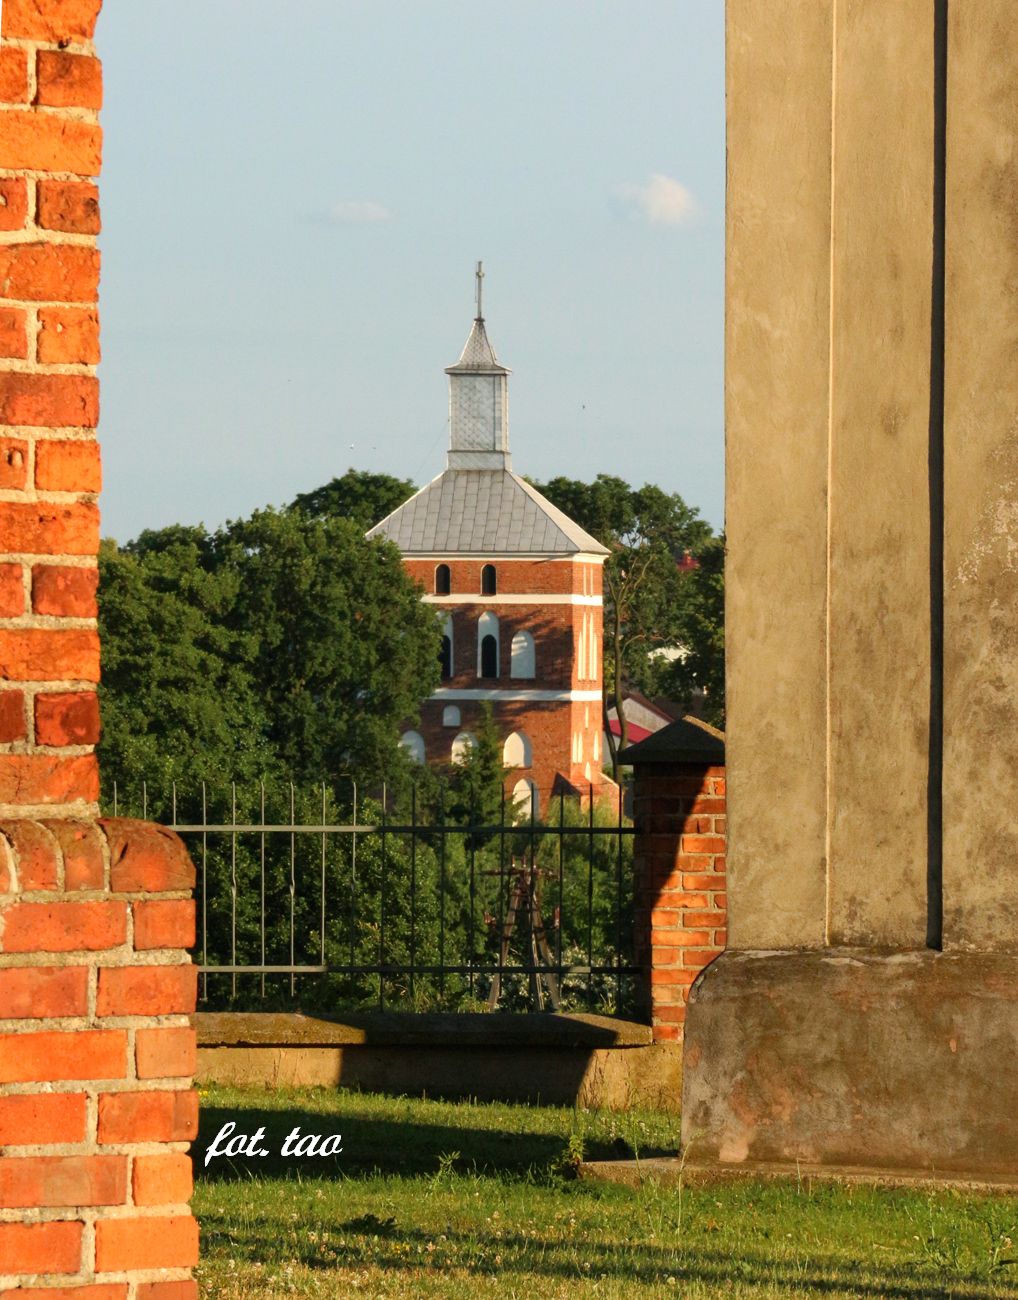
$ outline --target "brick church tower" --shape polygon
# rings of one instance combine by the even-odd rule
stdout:
[[[525,802],[535,797],[538,816],[552,794],[614,785],[602,775],[602,567],[607,550],[511,470],[508,430],[508,369],[499,363],[485,329],[481,300],[483,270],[477,265],[477,314],[459,360],[447,369],[450,388],[450,443],[445,470],[367,534],[392,540],[402,551],[406,568],[444,617],[441,686],[423,705],[420,731],[405,731],[401,741],[419,760],[444,763],[457,758],[471,742],[485,702],[490,704],[508,768],[507,794]]]

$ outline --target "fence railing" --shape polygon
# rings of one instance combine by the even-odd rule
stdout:
[[[423,796],[415,788],[397,797],[383,786],[366,795],[351,781],[312,789],[199,785],[155,798],[145,784],[126,810],[122,791],[112,791],[112,810],[161,819],[185,839],[197,868],[198,960],[201,1001],[206,1008],[403,1009],[565,1009],[629,1015],[636,1005],[638,968],[633,959],[632,834],[620,808],[599,806],[593,788],[586,799],[554,798],[543,821],[524,816],[505,795],[494,807],[474,808],[439,785]]]

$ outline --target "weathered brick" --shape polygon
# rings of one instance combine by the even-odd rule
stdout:
[[[681,849],[683,853],[712,855],[725,853],[726,848],[726,839],[720,836],[702,835],[683,835],[681,839]]]
[[[22,169],[71,173],[84,176],[96,176],[100,172],[102,132],[98,125],[55,114],[42,114],[31,110],[7,109],[0,111],[0,167],[13,170]]]
[[[136,1031],[136,1069],[139,1078],[191,1078],[196,1071],[196,1032],[192,1026],[141,1028]]]
[[[8,0],[4,0],[2,12],[2,31],[4,37],[23,38],[54,43],[88,40],[92,38],[102,0]]]
[[[1,177],[0,182],[0,231],[21,230],[26,224],[28,210],[27,181],[20,177]]]
[[[72,233],[89,234],[98,234],[101,228],[98,188],[89,182],[63,181],[40,179],[37,186],[37,222],[42,228]]]
[[[77,1273],[81,1262],[82,1222],[54,1221],[34,1224],[18,1223],[0,1223],[0,1270],[5,1275],[24,1273],[69,1274]]]
[[[0,1208],[86,1206],[123,1204],[126,1199],[127,1183],[127,1160],[125,1156],[107,1155],[75,1155],[71,1156],[41,1156],[7,1157],[0,1161]]]
[[[41,823],[57,840],[64,859],[64,892],[101,889],[104,883],[104,841],[95,823],[68,819],[55,819]]]
[[[67,756],[47,752],[34,754],[6,754],[0,767],[0,802],[17,805],[62,805],[78,800],[93,802],[99,798],[99,783],[97,761],[94,754]]]
[[[37,243],[6,244],[0,248],[0,296],[11,299],[31,301],[56,301],[94,303],[97,297],[99,269],[99,253],[95,248],[76,244]],[[0,112],[0,140],[3,132],[4,115]],[[32,115],[33,122],[39,115]]]
[[[27,734],[27,725],[24,696],[21,691],[13,690],[0,691],[0,743],[9,743],[23,739]]]
[[[19,887],[22,891],[55,889],[58,884],[58,846],[43,826],[25,818],[0,822],[0,831],[13,848],[17,865]]]
[[[198,1225],[190,1214],[184,1215],[131,1218],[100,1219],[96,1224],[96,1270],[109,1272],[136,1269],[185,1268],[198,1263]]]
[[[192,1161],[188,1153],[174,1152],[163,1155],[140,1155],[135,1157],[132,1174],[133,1196],[136,1205],[162,1205],[187,1204],[193,1191]]]
[[[5,45],[0,47],[0,101],[7,103],[27,103],[29,95],[27,51],[21,47]]]
[[[25,440],[13,438],[0,438],[0,487],[7,489],[24,489],[27,483],[28,455],[28,445]]]
[[[0,1083],[21,1082],[54,1082],[64,1080],[124,1079],[127,1067],[127,1036],[124,1030],[78,1030],[64,1032],[60,1031],[11,1034],[0,1034]]]
[[[62,1287],[28,1288],[19,1288],[10,1294],[9,1300],[128,1300],[128,1283],[101,1283],[92,1285]]]
[[[100,359],[98,312],[85,308],[54,308],[39,309],[38,361],[47,364],[97,364]],[[98,490],[98,487],[79,490]]]
[[[709,946],[711,941],[710,932],[702,930],[698,931],[679,928],[675,929],[658,928],[651,933],[651,946],[700,947]]]
[[[102,104],[102,71],[100,62],[95,56],[72,54],[65,50],[39,50],[37,61],[37,89],[36,102],[42,105],[60,107],[80,107],[98,109]]]
[[[81,1142],[85,1138],[87,1114],[87,1096],[82,1093],[43,1093],[0,1097],[0,1146],[70,1143]]]
[[[150,900],[137,902],[133,905],[134,917],[134,947],[139,950],[159,948],[191,948],[195,942],[195,900]]]
[[[97,1014],[101,1016],[127,1016],[136,1015],[155,1016],[177,1013],[189,1013],[195,1011],[197,991],[197,968],[190,964],[184,965],[119,967],[99,970]]]
[[[701,926],[706,927],[723,926],[726,921],[726,911],[716,910],[714,911],[706,911],[686,912],[685,917],[685,924],[692,926]]]
[[[101,485],[100,449],[95,441],[43,439],[36,444],[35,472],[35,485],[39,490],[74,492],[99,492]]]
[[[1,946],[5,952],[26,952],[99,951],[118,946],[126,941],[127,904],[117,900],[17,903],[7,908]]]
[[[101,1095],[99,1101],[98,1141],[102,1144],[184,1141],[191,1141],[197,1136],[197,1094],[193,1089],[164,1091],[125,1092]]]
[[[687,889],[696,890],[711,890],[724,888],[726,881],[726,876],[717,874],[683,874],[683,884]]]
[[[27,629],[1,628],[0,633],[0,659],[8,679],[13,681],[74,680],[97,682],[99,677],[98,633],[88,629],[31,628]]]
[[[38,374],[8,371],[0,373],[0,423],[36,427],[95,427],[98,421],[98,382],[93,376],[80,374]]]
[[[167,828],[132,819],[99,819],[109,843],[111,862],[111,888],[116,892],[163,892],[191,890],[195,883],[195,869],[179,836]]]
[[[17,308],[1,308],[0,313],[0,357],[16,359],[26,359],[28,355],[27,320],[25,311]]]
[[[5,1018],[35,1018],[86,1015],[88,1010],[88,972],[86,967],[55,968],[34,966],[26,968],[0,968],[0,1013]]]
[[[199,1295],[197,1281],[174,1281],[139,1284],[136,1295],[138,1300],[198,1300]]]
[[[689,949],[684,950],[682,959],[685,966],[701,968],[711,963],[719,954],[718,950],[708,950]]]
[[[32,570],[32,605],[35,613],[57,616],[89,618],[97,616],[97,603],[98,569],[94,566],[83,567],[48,564],[34,566]]]
[[[37,695],[35,699],[35,736],[37,744],[55,746],[97,744],[99,737],[99,713],[98,696],[93,692],[74,692],[70,693],[47,693]]]

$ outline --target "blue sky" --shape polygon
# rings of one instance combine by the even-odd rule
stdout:
[[[606,472],[679,492],[719,528],[723,512],[722,346],[724,157],[723,6],[719,0],[637,0],[633,3],[425,0],[105,0],[96,37],[106,76],[102,251],[104,533],[121,539],[173,522],[216,524],[315,487],[351,466],[427,481],[442,469],[447,438],[446,366],[457,358],[473,316],[473,263],[485,262],[485,316],[500,360],[510,367],[510,430],[516,471],[538,478]]]

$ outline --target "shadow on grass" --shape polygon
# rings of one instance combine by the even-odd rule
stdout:
[[[615,1281],[653,1285],[668,1276],[681,1283],[730,1287],[734,1285],[782,1287],[782,1293],[840,1293],[858,1297],[884,1297],[893,1300],[998,1300],[1014,1291],[988,1288],[982,1278],[967,1276],[939,1281],[904,1264],[896,1268],[812,1256],[799,1260],[781,1260],[746,1247],[676,1247],[502,1234],[496,1242],[488,1240],[482,1254],[477,1236],[446,1229],[443,1237],[446,1256],[431,1259],[431,1268],[454,1267],[484,1276],[531,1274],[551,1280],[588,1280],[604,1275]],[[422,1269],[430,1260],[415,1249],[434,1250],[435,1235],[391,1218],[381,1220],[369,1215],[343,1222],[303,1223],[298,1254],[304,1268],[327,1270],[370,1266],[395,1272]],[[268,1251],[278,1248],[281,1263],[293,1250],[281,1238],[279,1221],[266,1215],[247,1220],[242,1230],[219,1231],[214,1222],[203,1221],[203,1237],[209,1251],[226,1250],[238,1261],[270,1263]],[[338,1239],[333,1245],[318,1245],[308,1230],[318,1228]],[[577,1266],[578,1250],[585,1266]]]
[[[363,1176],[377,1172],[401,1175],[433,1174],[444,1156],[459,1152],[450,1167],[463,1171],[522,1175],[534,1169],[545,1169],[563,1155],[565,1144],[561,1135],[423,1123],[409,1119],[389,1120],[359,1115],[352,1099],[349,1114],[323,1114],[293,1109],[281,1110],[205,1105],[201,1108],[199,1135],[192,1149],[196,1178],[214,1181],[294,1176],[334,1178]],[[258,1144],[271,1152],[268,1157],[217,1157],[204,1167],[206,1148],[229,1120],[237,1125],[230,1135],[251,1134],[264,1125],[266,1135]],[[337,1131],[342,1134],[342,1152],[338,1156],[281,1158],[282,1141],[297,1126],[302,1136],[312,1132],[324,1136]],[[624,1158],[634,1153],[622,1139],[611,1141],[588,1141],[585,1152],[589,1158]],[[640,1149],[641,1156],[672,1153],[651,1147]]]

